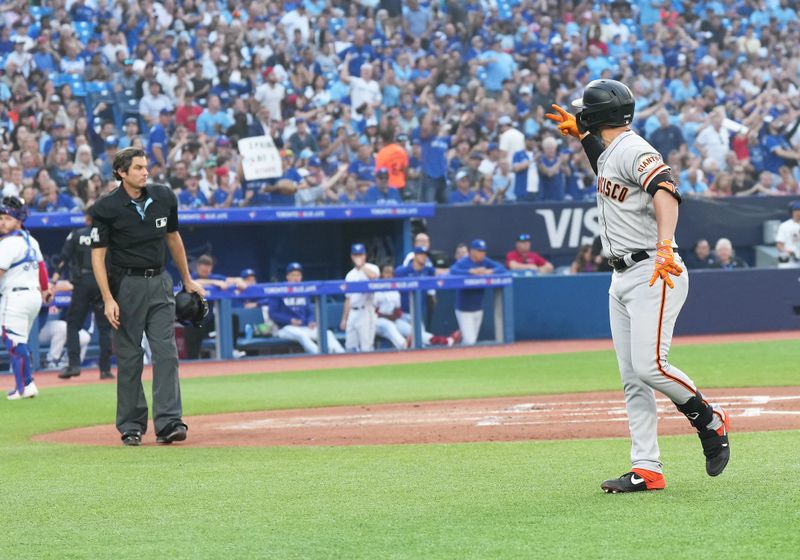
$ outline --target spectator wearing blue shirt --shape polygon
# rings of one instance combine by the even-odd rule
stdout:
[[[429,35],[432,18],[429,7],[421,5],[420,0],[407,0],[406,4],[403,8],[403,29],[405,33],[417,39],[421,39]]]
[[[42,180],[40,186],[41,194],[35,199],[34,206],[38,211],[51,213],[56,212],[70,212],[77,209],[77,205],[71,197],[64,193],[60,193],[57,185],[53,179]],[[70,172],[68,180],[78,175]]]
[[[538,170],[540,181],[539,183],[542,200],[555,201],[561,201],[565,199],[566,180],[565,173],[565,169],[567,166],[568,156],[557,152],[558,146],[558,142],[555,138],[548,136],[542,142],[542,147],[543,151],[539,158],[538,166]]]
[[[215,95],[208,96],[207,107],[197,119],[197,132],[212,137],[222,133],[233,125],[233,120],[227,112],[221,110],[221,105],[219,97]]]
[[[657,114],[658,122],[660,126],[650,135],[649,140],[650,144],[667,160],[673,151],[678,151],[685,142],[681,129],[675,125],[670,123],[668,112],[664,109],[660,109]]]
[[[377,58],[375,53],[371,45],[365,41],[366,38],[364,29],[357,29],[353,36],[353,43],[347,48],[338,53],[339,58],[343,60],[349,55],[348,69],[350,76],[360,76],[361,66],[366,63],[370,63]]]
[[[539,189],[539,177],[537,165],[534,157],[535,137],[531,135],[526,135],[525,140],[525,150],[521,150],[512,154],[512,170],[514,173],[514,192],[516,200],[520,201],[534,198],[538,195]]]
[[[502,51],[501,39],[497,37],[492,40],[491,50],[483,53],[479,56],[477,60],[479,64],[485,67],[486,75],[485,86],[487,93],[492,96],[498,96],[502,90],[504,81],[512,80],[517,69],[517,65],[512,56]]]
[[[174,113],[173,108],[162,108],[159,112],[159,117],[158,121],[150,130],[147,149],[148,153],[148,157],[152,163],[158,163],[162,168],[166,167],[169,144],[168,138],[172,131],[172,124]]]
[[[220,178],[218,187],[211,196],[211,205],[216,208],[220,208],[241,207],[247,205],[247,203],[253,196],[253,191],[251,190],[245,193],[238,183],[231,183],[229,177],[229,172],[227,167],[221,167],[226,171],[225,175]],[[190,173],[190,177],[195,176],[199,179],[200,175],[200,171],[196,170]]]
[[[397,189],[392,188],[388,185],[389,171],[385,168],[381,168],[376,171],[376,182],[372,187],[368,189],[364,196],[364,203],[378,205],[396,205],[402,203],[402,199]]]
[[[692,80],[691,72],[687,70],[681,74],[680,80],[673,80],[669,83],[668,90],[673,100],[678,103],[683,103],[698,96],[700,92]]]
[[[190,174],[185,181],[185,188],[178,194],[179,209],[193,209],[204,208],[209,206],[208,200],[204,193],[199,188],[199,178],[194,174]]]
[[[764,136],[761,143],[764,155],[763,166],[764,170],[779,176],[779,171],[782,166],[794,167],[800,159],[800,150],[793,148],[782,133],[782,120],[773,118],[768,124],[767,132]]]
[[[357,179],[354,175],[348,174],[345,180],[343,190],[339,196],[338,200],[340,204],[353,205],[360,205],[364,203],[364,196],[359,190]]]
[[[439,126],[437,115],[439,110],[427,87],[420,97],[420,101],[426,102],[428,108],[419,130],[421,150],[420,202],[435,202],[444,203],[446,199],[446,193],[447,153],[451,144],[451,138],[445,134],[445,126],[441,126],[438,131],[434,129]]]
[[[313,300],[309,297],[298,295],[293,295],[282,297],[271,297],[266,300],[268,307],[269,318],[279,327],[276,337],[299,343],[307,353],[316,354],[320,352],[318,344],[319,337]],[[287,265],[286,282],[291,284],[300,283],[303,279],[303,266],[297,262],[292,262]],[[344,349],[330,329],[326,333],[329,351],[333,353],[343,353]]]
[[[357,157],[349,164],[348,172],[356,177],[359,187],[367,187],[372,185],[375,180],[375,161],[372,152],[371,144],[363,143],[358,146]]]
[[[476,192],[471,189],[469,174],[468,169],[460,169],[455,176],[455,188],[449,193],[447,201],[450,204],[479,204],[480,198]]]
[[[464,345],[474,345],[477,341],[483,318],[483,302],[486,288],[471,289],[459,290],[456,296],[455,312]],[[469,276],[484,276],[502,273],[506,272],[506,268],[501,264],[491,259],[486,256],[487,248],[486,242],[481,239],[476,239],[471,242],[468,255],[458,260],[450,269],[450,275]]]

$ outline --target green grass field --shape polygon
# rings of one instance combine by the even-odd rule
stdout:
[[[31,435],[65,428],[114,422],[114,385],[87,385],[49,389],[32,401],[0,403],[0,514],[4,528],[0,559],[215,558],[610,558],[793,558],[800,545],[800,478],[797,474],[800,431],[732,435],[732,463],[720,478],[707,478],[696,436],[661,437],[668,486],[665,492],[613,496],[599,491],[602,479],[622,474],[628,467],[629,442],[625,439],[414,446],[189,449],[180,447],[104,448],[32,443]],[[620,389],[614,354],[607,352],[586,353],[280,374],[188,379],[182,383],[186,415],[249,410]],[[689,372],[701,387],[800,385],[800,342],[778,342],[675,347],[670,360]]]

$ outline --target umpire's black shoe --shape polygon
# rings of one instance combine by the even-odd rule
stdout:
[[[660,473],[643,469],[634,469],[616,479],[607,480],[601,484],[601,489],[607,493],[623,493],[664,489],[666,485],[665,477]]]
[[[68,379],[74,377],[80,376],[81,371],[80,367],[74,366],[67,366],[57,375],[61,379]]]
[[[114,379],[115,378],[114,374],[110,371],[101,371],[100,374],[100,378],[101,380],[105,380]]]
[[[171,425],[160,434],[157,434],[157,443],[164,444],[170,444],[177,441],[186,441],[188,428],[185,424],[178,422]]]
[[[124,446],[140,446],[142,442],[142,433],[138,431],[130,431],[123,433],[122,438],[121,438]]]

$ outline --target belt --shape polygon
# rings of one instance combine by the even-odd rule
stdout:
[[[13,292],[24,291],[32,290],[31,288],[27,287],[13,287],[15,288],[11,288],[12,293]]]
[[[146,278],[152,278],[160,275],[162,271],[162,267],[155,268],[122,268],[122,273],[127,276],[138,276]]]
[[[628,268],[634,264],[645,260],[649,258],[649,254],[646,250],[642,250],[635,253],[631,253],[622,257],[610,258],[607,263],[618,272],[621,272]]]
[[[357,306],[359,307],[352,306],[350,309],[354,311],[359,310],[361,310],[365,308],[364,306]]]

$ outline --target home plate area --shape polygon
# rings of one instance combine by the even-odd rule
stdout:
[[[318,408],[222,414],[184,418],[190,427],[189,440],[180,446],[216,447],[221,446],[315,446],[444,443],[628,437],[627,418],[621,393],[575,393],[558,395]],[[732,419],[732,432],[800,429],[800,387],[711,389],[704,394],[708,400],[725,406]],[[95,426],[36,436],[36,440],[89,445],[119,445],[119,438],[113,426]],[[689,424],[668,399],[659,398],[659,434],[692,434]],[[153,443],[152,430],[145,438],[145,444]]]

